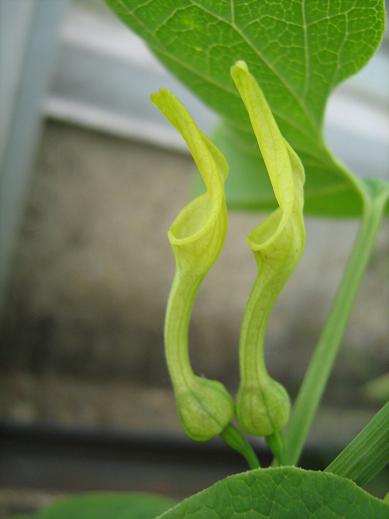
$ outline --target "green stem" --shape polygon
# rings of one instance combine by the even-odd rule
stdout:
[[[328,318],[306,373],[295,403],[285,439],[285,464],[296,464],[298,460],[316,413],[339,349],[344,332],[376,238],[389,192],[389,185],[379,181],[368,183],[364,192],[364,212],[359,232]]]
[[[199,287],[199,283],[197,279],[190,279],[189,276],[183,277],[180,273],[176,273],[170,293],[167,308],[165,322],[165,350],[167,363],[169,372],[173,385],[175,388],[189,383],[193,378],[194,374],[192,370],[189,356],[188,335],[189,324],[191,316],[193,304]]]
[[[258,459],[253,449],[249,443],[240,431],[231,423],[222,431],[220,435],[226,444],[233,449],[241,454],[246,460],[250,468],[251,469],[255,469],[260,468],[260,464]]]
[[[284,436],[282,431],[275,431],[273,434],[265,437],[265,441],[272,452],[274,456],[272,466],[280,466],[284,465]]]
[[[266,266],[262,266],[261,274],[257,276],[248,300],[243,319],[239,347],[240,371],[240,382],[242,386],[250,386],[261,388],[263,381],[269,377],[265,364],[264,353],[264,337],[267,324],[272,307],[280,290],[273,290],[271,281],[269,283],[269,276],[263,275]]]

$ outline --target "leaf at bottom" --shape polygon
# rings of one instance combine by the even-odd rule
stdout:
[[[170,510],[161,515],[159,519],[265,519],[310,519],[387,519],[389,515],[389,505],[367,493],[350,480],[331,474],[318,471],[307,471],[293,467],[282,467],[255,470],[229,477],[215,484],[211,487],[185,500]]]

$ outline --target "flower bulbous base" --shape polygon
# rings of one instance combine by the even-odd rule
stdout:
[[[290,400],[287,392],[281,384],[269,377],[266,381],[260,385],[241,385],[237,395],[236,412],[237,418],[244,431],[250,434],[261,436],[269,436],[278,431],[282,430],[288,422],[290,410]]]
[[[186,387],[176,391],[176,395],[177,409],[181,424],[185,432],[192,440],[199,441],[206,441],[210,440],[221,433],[232,420],[234,412],[234,404],[231,396],[226,389],[223,384],[217,381],[207,379],[194,375],[193,378]]]

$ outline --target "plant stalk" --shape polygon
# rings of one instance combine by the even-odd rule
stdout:
[[[284,436],[282,431],[276,431],[271,435],[265,437],[265,441],[272,452],[274,457],[272,464],[272,466],[280,466],[284,465]]]
[[[365,184],[364,195],[364,210],[360,228],[328,318],[305,375],[294,405],[285,440],[284,463],[292,465],[297,463],[316,413],[338,352],[345,329],[375,242],[389,194],[389,184],[378,181]]]
[[[240,453],[246,460],[250,469],[255,469],[260,468],[260,464],[256,454],[250,444],[239,430],[231,423],[222,431],[220,435],[226,444],[234,450]]]

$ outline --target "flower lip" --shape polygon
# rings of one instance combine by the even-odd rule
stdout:
[[[163,89],[151,95],[152,101],[179,132],[187,144],[197,168],[201,175],[207,191],[195,199],[183,208],[173,222],[168,233],[170,244],[176,246],[182,246],[198,241],[214,227],[218,216],[225,206],[224,181],[228,172],[228,166],[223,156],[213,143],[198,128],[190,114],[178,99],[168,89]]]
[[[303,197],[299,184],[304,185],[304,172],[300,160],[282,135],[273,116],[262,91],[255,79],[251,74],[246,63],[240,60],[231,67],[231,75],[240,94],[249,116],[256,139],[266,166],[279,208],[263,221],[261,225],[249,233],[247,240],[249,245],[253,252],[261,252],[271,248],[278,239],[293,218],[293,213],[303,201]]]
[[[264,220],[259,228],[257,227],[252,230],[247,237],[247,242],[253,252],[258,252],[267,248],[275,241],[282,232],[286,224],[287,214],[279,209],[278,209]],[[275,231],[271,230],[275,227]]]
[[[194,229],[191,233],[189,229],[188,235],[180,236],[183,222],[192,219],[194,211],[198,210],[203,201],[207,198],[209,199],[208,192],[198,197],[182,209],[172,224],[168,232],[168,239],[171,244],[177,246],[183,246],[189,243],[195,242],[199,240],[212,229],[223,203],[223,197],[219,195],[215,200],[211,202],[211,207],[206,211],[207,213],[203,218],[203,222],[195,226],[199,229]]]

